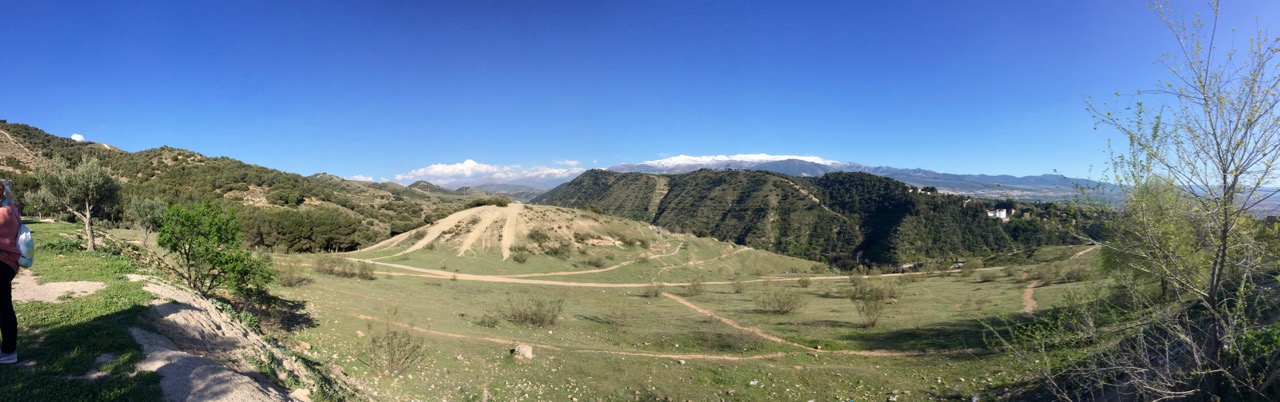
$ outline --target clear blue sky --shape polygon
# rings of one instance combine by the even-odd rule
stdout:
[[[950,172],[1028,175],[1054,172],[1094,178],[1105,159],[1107,134],[1095,130],[1082,98],[1089,96],[1111,101],[1113,92],[1151,88],[1164,71],[1156,59],[1173,48],[1172,36],[1142,1],[845,1],[831,2],[667,1],[241,1],[67,2],[12,0],[5,3],[0,32],[0,118],[135,151],[167,145],[303,174],[327,172],[347,177],[393,178],[433,164],[454,164],[469,160],[514,172],[537,167],[604,167],[674,156],[755,153],[806,155],[859,163]],[[1239,44],[1261,24],[1280,30],[1280,1],[1226,1],[1224,24],[1242,28]],[[1174,6],[1204,11],[1203,1],[1177,1]]]

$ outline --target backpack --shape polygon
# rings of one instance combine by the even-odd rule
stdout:
[[[33,262],[33,254],[35,249],[33,236],[28,227],[24,224],[20,224],[18,231],[17,244],[21,255],[18,262],[21,267],[28,268],[32,266]]]

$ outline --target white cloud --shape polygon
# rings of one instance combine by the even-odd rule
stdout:
[[[555,160],[554,163],[559,165],[563,165],[567,166],[574,167],[578,166],[581,162],[576,160]]]
[[[561,179],[573,177],[585,171],[585,169],[573,167],[565,168],[558,168],[542,166],[527,167],[520,165],[493,165],[481,163],[468,159],[461,163],[447,164],[435,164],[408,172],[394,175],[396,181],[409,181],[424,180],[439,185],[449,185],[457,183],[469,183],[489,180],[506,182],[523,179]],[[557,164],[572,166],[576,166],[578,161],[556,161]]]
[[[77,133],[73,133],[70,138],[75,141],[77,142],[81,142],[85,141],[85,137],[82,135]]]
[[[361,175],[355,175],[347,178],[348,180],[361,181],[374,181],[373,177]]]
[[[479,163],[473,160],[468,159],[461,163],[449,164],[435,164],[406,173],[396,174],[396,180],[412,180],[432,177],[445,178],[469,178],[479,175],[485,175],[499,172],[503,169],[498,166]]]

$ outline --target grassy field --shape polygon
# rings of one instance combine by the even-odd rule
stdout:
[[[568,258],[534,254],[521,264],[494,252],[460,253],[447,242],[406,253],[412,241],[377,251],[343,255],[376,265],[372,281],[306,272],[309,281],[301,286],[276,289],[287,298],[305,300],[319,325],[293,333],[290,342],[308,347],[307,354],[339,364],[377,398],[397,400],[657,400],[882,400],[896,394],[907,400],[988,398],[1020,379],[1002,355],[986,350],[984,321],[1022,316],[1029,288],[1036,312],[1049,308],[1081,284],[1063,278],[1072,270],[1087,270],[1093,255],[1086,246],[1042,248],[1018,259],[1019,265],[940,274],[872,277],[863,280],[898,289],[876,327],[867,327],[847,295],[853,285],[847,277],[835,275],[809,261],[788,258],[705,239],[667,234],[645,246],[578,247]],[[361,359],[380,322],[415,333],[425,345],[426,361],[395,377],[374,372]],[[515,323],[502,317],[537,300],[564,300],[556,324],[543,327]],[[755,301],[782,287],[799,294],[804,306],[789,314],[764,313]],[[507,351],[519,343],[533,346],[533,360],[514,360]],[[321,256],[290,256],[279,259],[304,268]],[[661,289],[650,289],[650,282],[667,282]]]
[[[146,326],[140,318],[152,296],[141,289],[141,283],[127,281],[125,274],[137,270],[136,266],[128,260],[106,254],[81,251],[61,239],[63,234],[80,230],[80,226],[75,225],[26,222],[37,238],[36,264],[30,270],[38,276],[38,282],[91,281],[104,283],[106,287],[88,296],[64,299],[59,303],[33,301],[16,304],[19,323],[19,364],[0,367],[0,400],[27,400],[70,401],[81,400],[148,401],[161,400],[159,377],[153,373],[133,373],[135,365],[143,359],[142,349],[129,335],[128,326]],[[96,369],[105,375],[95,380],[80,378]]]
[[[1089,274],[1095,253],[1089,246],[1049,247],[986,259],[986,268],[921,275],[884,275],[860,279],[861,286],[884,285],[896,290],[875,327],[867,326],[848,296],[854,286],[848,277],[834,274],[814,263],[706,239],[652,232],[606,220],[578,227],[595,231],[571,241],[573,232],[561,232],[543,245],[571,244],[570,253],[555,255],[534,251],[521,263],[500,253],[502,221],[494,218],[491,225],[456,225],[454,236],[408,252],[422,237],[410,236],[379,250],[333,255],[275,255],[278,268],[291,267],[304,278],[295,286],[272,289],[286,299],[304,301],[315,326],[278,334],[280,341],[312,359],[337,365],[374,400],[836,400],[947,400],[992,399],[1022,380],[1017,367],[1002,354],[988,350],[984,338],[991,326],[1050,309],[1094,283]],[[424,346],[425,360],[396,375],[376,372],[366,361],[383,325],[412,334]],[[540,302],[563,302],[553,326],[514,323],[511,313]],[[798,294],[803,305],[789,314],[764,313],[757,301],[779,291]],[[314,269],[318,261],[368,267],[373,279],[324,275]],[[532,360],[515,360],[508,351],[519,344],[533,346]],[[487,237],[487,245],[460,252],[462,242]],[[649,237],[646,244],[608,242],[615,237]]]

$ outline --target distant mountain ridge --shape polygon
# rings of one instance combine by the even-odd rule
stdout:
[[[660,174],[675,174],[692,172],[701,169],[726,170],[762,170],[800,177],[817,177],[834,172],[862,172],[893,178],[913,186],[922,187],[935,187],[944,192],[992,198],[1046,199],[1058,199],[1069,198],[1077,193],[1077,186],[1097,186],[1099,182],[1053,174],[1019,177],[1008,175],[975,175],[942,173],[924,169],[909,169],[881,166],[869,166],[851,162],[835,161],[813,156],[771,155],[763,154],[745,154],[726,156],[680,156],[635,164],[622,164],[609,167],[609,171]]]
[[[860,264],[892,264],[953,256],[975,255],[1075,241],[1059,228],[1077,220],[1057,204],[1020,202],[1016,204],[915,190],[898,180],[862,172],[831,172],[818,177],[800,177],[760,170],[726,170],[705,169],[679,174],[623,173],[594,169],[532,200],[536,203],[593,210],[646,222],[677,232],[706,236],[797,257],[827,262],[840,269],[850,269]],[[1005,222],[990,217],[989,211],[1001,208],[1017,210],[1018,218]]]

